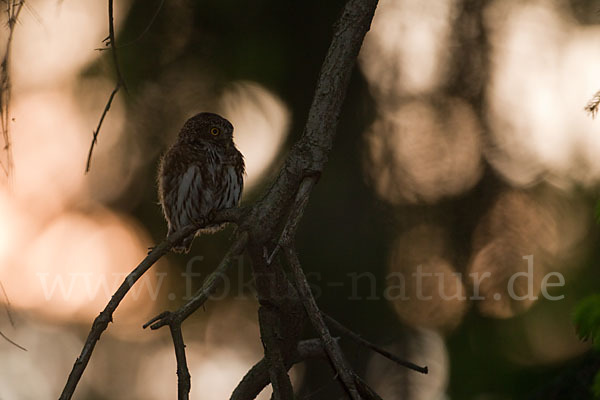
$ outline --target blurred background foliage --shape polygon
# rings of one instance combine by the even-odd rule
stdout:
[[[343,339],[350,363],[387,399],[590,399],[593,377],[600,363],[588,344],[580,341],[571,318],[577,303],[600,289],[598,230],[593,217],[600,179],[600,125],[582,110],[600,84],[600,8],[592,0],[451,0],[447,1],[381,0],[351,82],[330,161],[312,196],[297,239],[301,259],[322,309],[369,339],[431,370],[427,376],[408,371]],[[156,163],[187,117],[204,110],[218,111],[234,122],[236,142],[246,157],[248,172],[243,203],[255,200],[272,181],[288,149],[301,134],[318,75],[342,1],[131,0],[115,2],[118,53],[127,90],[119,92],[100,134],[89,175],[83,174],[90,137],[116,79],[110,51],[97,51],[107,33],[107,11],[105,2],[30,0],[16,28],[12,65],[15,175],[0,192],[0,278],[11,301],[15,324],[0,319],[0,330],[28,349],[28,353],[1,343],[0,392],[1,399],[52,398],[58,395],[91,323],[121,279],[167,231],[156,198]],[[95,352],[76,397],[90,399],[173,398],[176,386],[175,361],[167,331],[143,332],[140,326],[156,313],[181,305],[225,253],[232,230],[228,229],[213,236],[197,238],[190,256],[168,255],[123,304]],[[217,297],[184,326],[192,379],[192,398],[223,399],[261,354],[249,263],[242,257]],[[299,399],[329,399],[341,395],[327,364],[313,360],[293,369]],[[532,295],[516,302],[507,295],[507,286],[514,273],[528,273],[527,255],[533,255],[532,293],[524,276],[515,281],[517,295]],[[413,272],[428,272],[421,289],[431,300],[419,300]],[[564,275],[565,287],[549,287],[546,275],[555,272]],[[487,273],[476,301],[473,278]],[[191,281],[180,274],[194,271]]]

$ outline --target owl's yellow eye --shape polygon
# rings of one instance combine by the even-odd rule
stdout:
[[[214,127],[210,129],[210,131],[211,135],[216,136],[220,134],[221,133],[221,129],[216,127]]]

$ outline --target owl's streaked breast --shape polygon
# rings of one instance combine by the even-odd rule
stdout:
[[[209,232],[220,229],[222,225],[211,224],[210,218],[212,213],[223,209],[236,207],[239,203],[243,187],[244,163],[243,157],[234,144],[231,137],[233,128],[229,122],[215,114],[201,113],[186,122],[176,142],[168,151],[162,159],[159,175],[159,197],[169,229],[169,235],[190,224],[204,224],[196,233]],[[217,124],[228,136],[221,138],[212,138],[204,129]],[[182,241],[181,245],[174,247],[175,251],[188,251],[192,240],[191,236]]]

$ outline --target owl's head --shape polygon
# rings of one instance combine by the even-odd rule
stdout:
[[[184,125],[179,135],[180,140],[191,141],[203,140],[215,142],[231,141],[233,133],[233,125],[226,119],[215,113],[202,112],[187,120]]]

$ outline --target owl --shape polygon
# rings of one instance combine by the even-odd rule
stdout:
[[[222,228],[224,224],[211,224],[210,219],[215,211],[235,207],[239,204],[243,186],[243,179],[245,168],[243,156],[232,141],[233,127],[228,120],[214,113],[203,112],[187,120],[180,131],[176,141],[165,154],[160,163],[158,178],[158,191],[159,199],[168,227],[169,235],[188,225],[204,221],[204,225],[196,233],[174,246],[173,250],[177,252],[189,252],[194,237],[202,233],[214,232]]]

